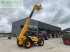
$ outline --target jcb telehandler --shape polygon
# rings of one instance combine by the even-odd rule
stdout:
[[[41,4],[40,6],[36,5],[33,7],[33,9],[29,17],[28,17],[24,26],[22,29],[22,30],[19,35],[18,37],[17,35],[17,45],[19,46],[23,46],[25,48],[30,48],[33,43],[37,43],[39,46],[43,46],[44,44],[44,40],[40,38],[37,38],[39,37],[32,35],[31,37],[28,33],[28,36],[25,36],[25,34],[27,31],[29,23],[33,14],[35,10],[39,11],[41,8]]]

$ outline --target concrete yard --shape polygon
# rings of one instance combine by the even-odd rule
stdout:
[[[16,38],[13,38],[9,40],[9,39],[6,38],[8,37],[2,37],[4,38],[0,37],[0,52],[70,52],[70,46],[68,45],[64,45],[61,38],[50,38],[49,40],[45,40],[45,42],[44,46],[41,47],[37,46],[32,46],[31,48],[27,49],[26,49],[22,47],[18,47],[16,44]]]

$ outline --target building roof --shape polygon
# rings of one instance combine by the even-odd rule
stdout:
[[[70,28],[66,28],[68,29],[64,29],[63,31],[70,31]]]
[[[50,30],[61,31],[61,28],[56,26],[51,25],[43,22],[32,19],[31,20],[30,22],[34,22],[33,21],[38,23],[38,28],[45,28],[43,29],[47,28],[45,29]],[[25,18],[23,19],[15,22],[17,22],[24,21],[25,22],[27,18]],[[13,21],[13,23],[14,23],[14,22]]]

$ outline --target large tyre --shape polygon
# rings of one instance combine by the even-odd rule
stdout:
[[[24,48],[30,48],[31,46],[31,41],[29,39],[25,39],[27,40],[24,40],[23,45]]]
[[[39,39],[38,44],[39,46],[43,46],[44,44],[44,40],[43,39]]]

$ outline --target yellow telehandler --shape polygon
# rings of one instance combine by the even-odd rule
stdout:
[[[17,37],[17,45],[19,46],[23,46],[25,48],[30,48],[32,44],[36,43],[40,46],[43,46],[44,44],[44,40],[40,38],[39,38],[33,34],[32,35],[28,34],[28,36],[25,35],[28,29],[28,26],[32,16],[35,10],[39,11],[41,9],[41,5],[35,5],[33,8],[33,9],[30,15],[27,19],[25,24],[24,25],[24,26],[21,31],[20,33]],[[30,31],[29,32],[30,34]]]

